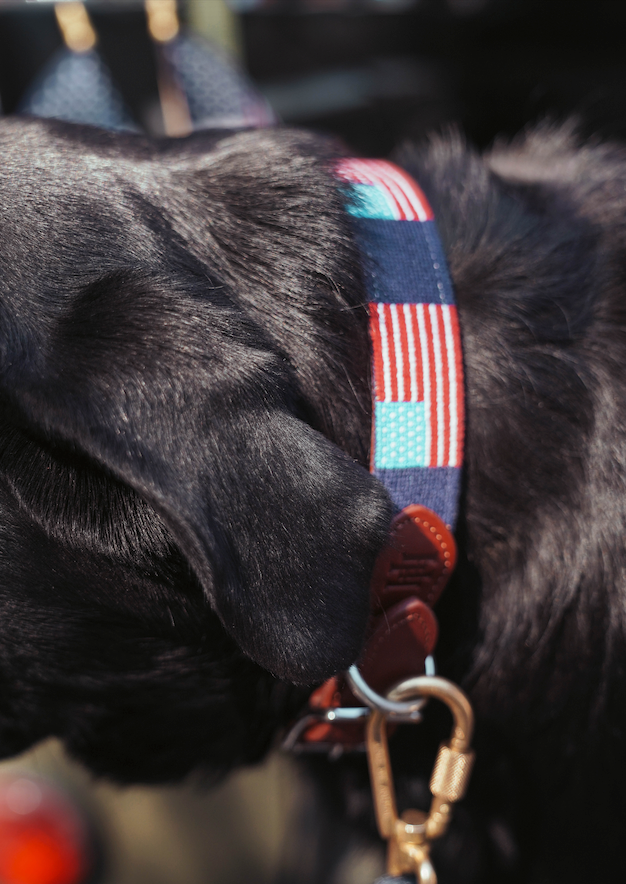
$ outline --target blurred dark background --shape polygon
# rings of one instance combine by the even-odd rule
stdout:
[[[342,70],[369,74],[370,90],[358,106],[322,110],[305,120],[309,124],[339,132],[363,152],[384,155],[398,141],[453,122],[460,124],[473,142],[485,147],[499,134],[513,135],[528,123],[549,115],[559,119],[576,113],[586,131],[612,136],[626,136],[626,2],[564,2],[560,0],[423,0],[401,11],[386,14],[296,15],[277,11],[274,15],[250,14],[243,18],[247,64],[252,75],[261,82],[282,82]]]
[[[181,18],[233,52],[283,121],[337,133],[363,154],[384,155],[400,140],[453,124],[461,125],[472,142],[485,147],[499,134],[512,135],[529,123],[548,116],[559,119],[575,114],[585,134],[626,137],[626,115],[623,96],[626,90],[626,3],[615,0],[412,0],[229,0],[192,0],[179,4]],[[86,3],[99,37],[98,50],[108,64],[128,106],[141,122],[143,106],[157,93],[156,78],[143,10],[140,3],[101,0]],[[4,113],[14,113],[33,78],[62,43],[51,2],[0,2],[0,94]],[[211,33],[211,21],[219,19],[223,29],[226,14],[231,36]]]

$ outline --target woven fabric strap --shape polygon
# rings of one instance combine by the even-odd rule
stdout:
[[[416,502],[436,512],[446,524],[454,527],[458,507],[464,431],[464,390],[459,326],[452,287],[431,207],[417,184],[401,168],[382,160],[344,159],[336,163],[336,176],[346,185],[346,207],[352,219],[356,239],[361,255],[369,304],[372,351],[373,420],[370,470],[385,484],[398,510]]]

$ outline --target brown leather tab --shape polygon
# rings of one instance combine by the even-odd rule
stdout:
[[[341,704],[341,697],[342,685],[339,676],[332,676],[312,693],[309,699],[309,706],[313,709],[322,709],[335,708]]]
[[[359,664],[359,669],[365,681],[376,691],[384,695],[392,687],[405,678],[423,673],[425,659],[435,648],[438,632],[437,621],[432,611],[426,604],[416,597],[411,597],[387,609],[366,644],[364,655]]]
[[[302,743],[338,743],[348,746],[356,745],[363,740],[363,729],[360,723],[332,723],[323,721],[310,725],[302,735]],[[342,705],[356,705],[355,699],[346,686],[344,680],[338,676],[333,676],[314,691],[309,700],[309,705],[312,710],[337,708]]]
[[[452,573],[456,559],[456,544],[450,531],[441,518],[432,511],[420,505],[409,505],[393,519],[388,542],[376,561],[372,582],[372,591],[380,606],[384,609],[407,596],[414,595],[430,606],[435,604]]]

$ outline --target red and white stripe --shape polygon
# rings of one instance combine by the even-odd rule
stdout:
[[[352,183],[374,185],[383,191],[396,220],[425,221],[432,220],[434,215],[423,193],[413,179],[397,166],[384,160],[355,159],[350,158],[339,160],[334,170],[338,178]]]
[[[450,305],[430,304],[386,304],[370,303],[371,331],[373,346],[375,400],[383,402],[424,402],[426,431],[426,461],[429,466],[460,466],[462,458],[463,396],[463,379],[459,328],[456,307]]]

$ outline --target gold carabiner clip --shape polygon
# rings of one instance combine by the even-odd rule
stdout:
[[[435,676],[420,676],[403,681],[387,696],[390,701],[401,702],[421,697],[431,697],[445,702],[452,712],[454,721],[452,734],[449,741],[440,745],[430,782],[430,788],[433,798],[428,814],[415,810],[409,810],[398,816],[386,731],[387,714],[374,708],[367,724],[366,735],[368,758],[378,828],[381,836],[388,841],[387,871],[391,877],[415,873],[417,884],[436,884],[436,875],[429,858],[430,842],[445,833],[451,816],[452,804],[464,796],[474,758],[470,745],[473,728],[473,713],[468,699],[458,687],[445,679]]]

